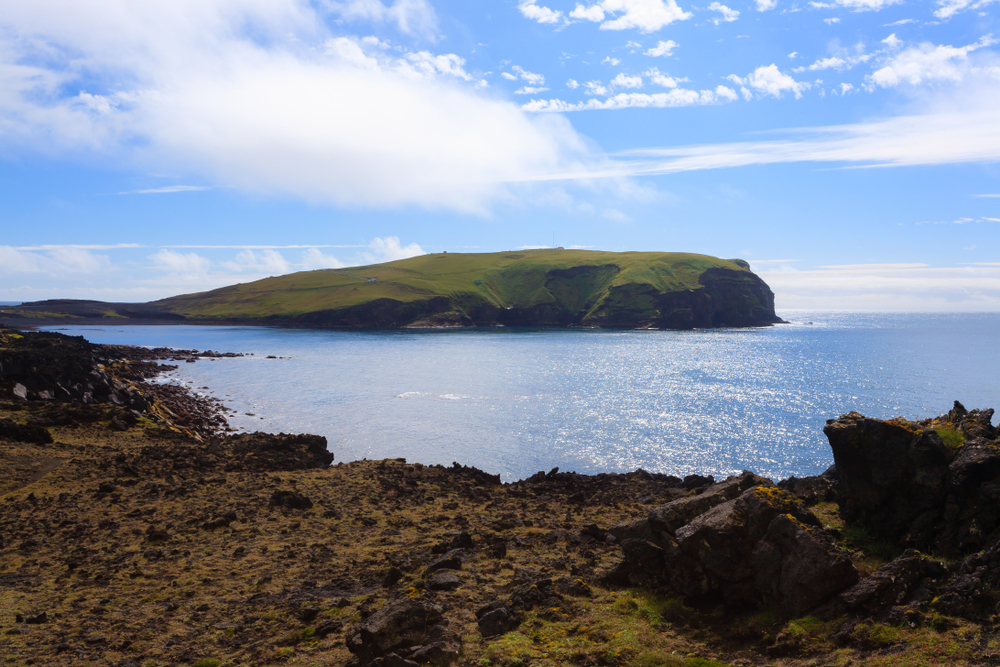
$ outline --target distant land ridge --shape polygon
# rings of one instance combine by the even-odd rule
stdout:
[[[765,326],[783,321],[774,313],[774,295],[768,286],[740,259],[725,260],[701,254],[657,252],[614,252],[554,249],[482,253],[436,253],[375,265],[300,272],[147,303],[135,304],[69,300],[39,301],[0,311],[0,320],[21,324],[76,320],[113,319],[119,323],[171,322],[197,324],[257,324],[316,327],[371,328],[514,326],[691,329],[696,328]]]

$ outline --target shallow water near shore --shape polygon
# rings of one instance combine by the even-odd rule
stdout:
[[[778,314],[792,323],[768,328],[684,331],[534,330],[514,329],[361,332],[251,327],[156,326],[75,326],[47,327],[96,342],[253,353],[248,357],[184,363],[163,378],[219,398],[238,412],[229,421],[237,429],[324,434],[338,461],[393,457],[429,463],[474,465],[511,481],[551,467],[590,473],[643,469],[682,476],[693,472],[723,476],[747,469],[775,479],[821,473],[833,461],[822,428],[826,420],[852,410],[871,416],[917,418],[945,413],[957,398],[969,408],[1000,407],[1000,314],[900,314],[785,311]]]

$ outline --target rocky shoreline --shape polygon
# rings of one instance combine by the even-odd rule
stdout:
[[[227,433],[219,404],[145,381],[166,368],[163,361],[211,358],[219,353],[92,345],[81,338],[0,329],[0,665],[329,665],[621,665],[625,666],[997,664],[1000,644],[995,628],[1000,581],[1000,446],[990,410],[966,410],[959,402],[945,415],[920,421],[870,419],[852,412],[826,424],[836,466],[822,476],[773,482],[749,472],[724,480],[634,472],[588,476],[552,470],[509,485],[476,468],[425,466],[399,459],[337,463],[320,436]]]

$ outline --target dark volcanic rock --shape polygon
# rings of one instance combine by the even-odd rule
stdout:
[[[346,641],[348,649],[355,657],[352,663],[363,666],[378,665],[405,664],[407,660],[414,664],[448,665],[455,661],[459,656],[461,648],[461,638],[444,624],[443,610],[440,606],[424,600],[407,597],[389,602],[386,606],[352,628]]]
[[[678,500],[653,510],[645,520],[611,530],[618,535],[625,559],[605,577],[610,583],[663,587],[691,600],[718,601],[737,607],[769,602],[781,613],[792,617],[816,606],[857,581],[857,573],[847,556],[820,527],[818,521],[791,493],[774,487],[770,481],[746,473],[715,485],[699,496]],[[677,522],[697,512],[687,524],[674,528]]]
[[[841,593],[816,612],[821,618],[835,618],[847,613],[875,616],[895,606],[908,604],[912,600],[915,590],[925,581],[939,578],[946,574],[947,570],[941,562],[928,558],[913,550],[907,550],[903,555],[880,567],[877,571]]]
[[[566,605],[552,580],[539,576],[536,572],[521,568],[515,575],[514,588],[508,598],[497,600],[480,608],[475,612],[481,635],[485,638],[501,635],[516,629],[524,619],[525,613],[537,607],[555,608]]]
[[[955,554],[981,548],[990,534],[1000,527],[1000,445],[990,421],[993,410],[967,411],[957,400],[953,410],[942,417],[910,423],[900,418],[888,421],[867,418],[854,412],[829,421],[825,429],[835,458],[837,471],[837,496],[841,515],[847,524],[862,526],[876,537],[904,546]],[[964,444],[945,444],[938,432],[958,433]]]
[[[51,444],[53,440],[48,430],[40,426],[24,425],[16,424],[12,419],[0,419],[0,438],[35,444]]]
[[[269,501],[269,507],[284,507],[290,509],[296,509],[303,510],[312,508],[314,503],[306,496],[297,492],[289,490],[275,490],[272,494]]]

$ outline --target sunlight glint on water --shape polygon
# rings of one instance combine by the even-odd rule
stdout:
[[[754,330],[661,331],[514,330],[354,332],[231,327],[58,327],[95,341],[254,353],[252,357],[183,364],[170,377],[197,387],[205,386],[239,413],[230,423],[244,429],[325,434],[338,461],[403,456],[410,460],[446,464],[457,461],[516,479],[552,467],[589,473],[644,469],[681,475],[693,473],[724,475],[748,469],[773,478],[821,473],[832,461],[822,428],[826,419],[854,410],[876,417],[939,415],[957,398],[970,407],[996,407],[1000,353],[1000,314],[885,314],[785,312],[792,324]],[[292,359],[264,359],[269,354]]]

